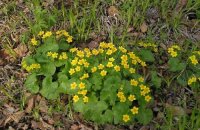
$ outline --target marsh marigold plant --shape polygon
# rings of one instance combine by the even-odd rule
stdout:
[[[70,95],[74,110],[81,113],[86,119],[94,121],[98,123],[113,123],[117,124],[122,123],[130,123],[136,121],[138,121],[144,124],[148,123],[152,117],[152,113],[150,109],[146,108],[146,104],[152,101],[151,91],[149,87],[145,82],[144,78],[138,71],[147,66],[146,62],[141,59],[137,54],[121,46],[117,47],[112,43],[100,42],[98,48],[92,50],[88,48],[76,48],[71,45],[73,37],[69,33],[64,30],[59,31],[55,32],[46,31],[48,32],[41,31],[38,35],[33,37],[29,43],[33,46],[38,46],[35,49],[35,53],[23,59],[22,67],[30,73],[26,80],[25,85],[27,89],[34,93],[40,93],[48,99],[57,99],[61,93]]]

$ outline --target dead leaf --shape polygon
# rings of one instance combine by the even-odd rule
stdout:
[[[15,113],[11,116],[11,119],[16,123],[18,123],[24,115],[25,114],[24,111],[19,111]]]
[[[140,27],[141,32],[143,33],[147,32],[148,28],[147,24],[144,22],[143,23]]]
[[[44,121],[42,120],[44,119],[40,118],[40,122],[42,123],[42,127],[39,129],[49,129],[54,130],[53,126],[51,125],[50,125]]]
[[[94,41],[91,41],[88,45],[88,46],[90,49],[94,49],[98,47],[99,46],[98,42]]]
[[[38,128],[38,123],[37,122],[32,120],[31,123],[31,128],[36,129]]]
[[[143,126],[138,130],[149,130],[149,126]]]
[[[39,108],[40,112],[47,113],[48,111],[48,107],[45,99],[43,98],[42,98],[39,103]]]
[[[186,114],[186,111],[184,110],[185,109],[179,106],[174,106],[167,103],[165,105],[166,109],[167,109],[172,112],[173,115],[176,116],[182,116]]]
[[[18,58],[19,57],[20,58],[26,56],[26,55],[28,51],[28,49],[26,45],[24,44],[19,44],[14,50],[16,53]]]
[[[34,97],[32,97],[28,100],[28,104],[25,110],[26,113],[31,113],[34,106]]]
[[[108,9],[108,15],[110,16],[114,16],[119,15],[119,13],[118,9],[114,6],[110,6]]]
[[[75,124],[73,124],[70,128],[70,130],[80,130],[80,129],[79,125]]]
[[[80,124],[79,128],[80,126],[80,130],[93,130],[93,129],[85,125],[81,124]]]

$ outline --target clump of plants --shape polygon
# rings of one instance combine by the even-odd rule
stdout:
[[[30,41],[34,51],[33,54],[23,59],[22,63],[22,67],[30,73],[25,82],[27,89],[34,93],[39,93],[48,99],[57,99],[61,93],[70,95],[74,110],[81,113],[85,119],[100,123],[113,123],[118,124],[125,123],[129,123],[137,121],[141,123],[146,124],[150,121],[153,115],[151,110],[146,107],[149,102],[151,102],[152,98],[149,87],[145,82],[144,77],[140,74],[143,67],[147,66],[146,62],[141,59],[137,54],[121,46],[117,47],[112,43],[101,42],[98,48],[94,49],[84,48],[77,48],[72,46],[73,37],[69,35],[69,33],[64,30],[59,30],[61,31],[53,32],[48,31],[46,32],[41,31],[38,35],[33,37]]]
[[[192,87],[192,89],[199,89],[200,87],[200,66],[199,62],[200,58],[200,51],[197,50],[197,49],[190,51],[184,52],[181,48],[180,46],[176,45],[172,45],[172,46],[168,48],[168,53],[170,58],[169,59],[168,63],[169,67],[169,71],[173,72],[178,76],[174,77],[178,80],[175,80],[182,86],[187,86],[187,85]]]

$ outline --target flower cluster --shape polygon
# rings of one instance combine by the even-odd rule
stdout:
[[[194,55],[193,55],[189,57],[190,60],[193,65],[197,65],[199,63],[196,56]]]
[[[178,51],[180,51],[181,50],[179,46],[177,45],[173,45],[169,48],[168,49],[168,53],[173,57],[177,57],[178,53]]]
[[[107,118],[111,113],[114,121],[119,120],[115,123],[128,122],[140,115],[145,107],[146,104],[150,102],[152,98],[150,95],[150,88],[145,84],[143,76],[139,73],[141,69],[147,66],[147,63],[140,58],[135,52],[130,51],[124,47],[121,46],[117,47],[112,43],[100,42],[98,48],[93,49],[87,48],[81,48],[73,47],[69,44],[64,43],[71,43],[73,39],[66,30],[61,30],[56,32],[47,31],[47,32],[42,31],[30,41],[33,46],[40,45],[40,47],[35,49],[36,54],[26,58],[26,62],[22,62],[22,66],[28,71],[36,69],[41,69],[38,71],[34,71],[34,72],[27,81],[26,85],[29,90],[34,88],[33,92],[35,93],[39,92],[48,99],[57,99],[60,93],[69,94],[72,99],[75,111],[80,112],[89,119],[95,121],[101,121],[105,123],[110,122]],[[156,48],[156,46],[152,44],[147,44],[143,47],[151,47]],[[97,118],[88,116],[87,114],[91,115],[95,114]],[[31,63],[28,67],[27,62],[28,60]],[[121,110],[121,108],[126,108],[126,110]],[[44,78],[39,78],[40,76],[44,76]],[[90,107],[95,105],[99,107]],[[29,84],[31,80],[33,83]],[[105,114],[101,114],[105,111]]]
[[[89,99],[86,95],[87,95],[87,90],[85,89],[86,87],[85,83],[81,82],[79,83],[81,84],[77,84],[76,82],[74,82],[70,84],[70,86],[72,90],[76,90],[77,92],[77,94],[73,96],[73,100],[75,103],[79,101],[80,98],[82,98],[83,102],[86,103],[90,100]]]
[[[65,37],[67,42],[70,43],[72,42],[73,37],[70,35],[69,34],[67,31],[63,30],[60,30],[56,32],[56,38],[59,38],[63,36]]]
[[[53,58],[54,59],[58,58],[56,59],[62,60],[66,60],[68,57],[66,52],[62,52],[60,55],[56,52],[50,52],[52,51],[48,52],[47,51],[47,56]]]
[[[28,65],[27,64],[24,60],[22,63],[22,67],[29,72],[33,70],[36,70],[41,68],[40,64],[35,63]]]
[[[149,48],[153,50],[154,52],[158,52],[158,48],[156,44],[152,43],[147,43],[141,42],[140,41],[139,46],[146,48]]]
[[[126,71],[130,74],[135,74],[137,73],[136,69],[138,65],[139,66],[145,67],[146,63],[142,60],[133,52],[128,51],[128,50],[121,46],[117,48],[118,47],[115,47],[113,43],[109,43],[101,42],[98,48],[96,49],[91,50],[88,48],[84,48],[83,50],[76,48],[71,48],[69,51],[73,57],[69,60],[71,67],[68,73],[71,78],[79,76],[77,77],[79,78],[81,82],[78,88],[78,82],[74,82],[70,85],[70,89],[72,90],[76,90],[75,93],[73,92],[72,97],[73,95],[73,102],[76,103],[82,99],[83,102],[86,103],[89,101],[89,96],[85,95],[93,90],[90,90],[86,89],[85,85],[81,88],[85,90],[79,90],[81,85],[91,77],[93,77],[93,75],[101,76],[102,78],[109,77],[111,72],[120,73],[118,74],[123,74],[124,71]],[[144,84],[144,78],[140,76],[141,77],[130,79],[129,83],[132,89],[139,89],[140,91],[140,97],[142,96],[144,101],[149,102],[150,102],[151,98],[152,97],[148,94],[150,93],[150,88],[145,85]],[[123,91],[123,87],[119,87],[118,90],[117,96],[119,100],[118,101],[122,103],[128,102],[132,102],[136,101],[139,97],[132,93],[127,93]],[[123,117],[124,122],[126,122],[131,119],[129,118],[132,116],[139,113],[139,108],[135,106],[132,106],[129,111],[133,114],[131,115],[130,115],[126,113]],[[93,63],[94,59],[98,60],[98,62],[97,63]]]
[[[193,76],[189,78],[188,81],[188,85],[192,85],[192,84],[197,82],[199,80],[200,82],[200,76],[197,81],[197,77],[195,76]]]
[[[30,42],[32,44],[30,45],[37,46],[40,42],[40,40],[38,39],[42,38],[43,40],[48,38],[55,35],[52,35],[55,33],[50,31],[44,32],[45,31],[41,31],[39,32],[37,37],[33,37]],[[68,43],[71,43],[73,41],[73,37],[70,35],[69,34],[67,31],[63,30],[60,30],[56,32],[55,32],[57,40],[58,39],[63,36],[64,36],[64,37]]]

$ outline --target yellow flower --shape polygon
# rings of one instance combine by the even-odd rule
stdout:
[[[80,68],[82,67],[78,66],[75,68],[76,72],[78,72],[82,69]]]
[[[52,52],[48,52],[47,55],[47,56],[51,57],[52,56]]]
[[[129,95],[128,99],[130,100],[128,101],[132,101],[136,100],[135,95]]]
[[[102,70],[100,73],[101,76],[106,76],[107,72],[108,71]]]
[[[124,68],[127,69],[129,68],[129,65],[128,64],[124,64]]]
[[[88,68],[89,67],[89,63],[87,62],[85,62],[84,65],[84,67]]]
[[[92,73],[93,73],[97,71],[97,67],[94,67],[91,69]]]
[[[98,69],[104,69],[104,65],[103,64],[99,64],[98,67]]]
[[[51,36],[52,34],[52,32],[48,31],[41,37],[44,39]]]
[[[86,57],[89,57],[93,54],[89,51],[87,52],[86,53]]]
[[[131,85],[136,86],[138,85],[138,81],[134,79],[131,79],[130,83],[131,81]]]
[[[110,68],[111,67],[113,67],[113,63],[112,62],[108,62],[106,66]]]
[[[135,65],[137,64],[137,60],[133,59],[135,60],[132,60],[132,64]]]
[[[120,97],[118,98],[120,98],[120,102],[125,102],[126,101],[126,97],[124,95]]]
[[[79,48],[74,47],[76,48],[71,48],[70,51],[72,53],[76,52],[78,49]]]
[[[135,69],[134,68],[130,68],[129,71],[131,73],[135,73]]]
[[[87,73],[86,73],[81,77],[79,78],[82,80],[88,78],[89,78],[89,74]]]
[[[173,51],[172,53],[171,51],[171,56],[174,57],[178,56],[177,55],[177,52]]]
[[[126,49],[121,46],[120,45],[119,49],[121,52],[126,53],[128,51]]]
[[[81,58],[85,57],[84,56],[84,52],[80,50],[77,51],[77,56]]]
[[[198,79],[194,76],[190,78],[189,77],[188,84],[188,85],[192,85],[191,84],[196,82],[197,80]]]
[[[86,60],[84,59],[80,59],[78,63],[80,65],[82,65],[86,63]]]
[[[73,101],[76,103],[79,99],[78,95],[74,95],[73,97]]]
[[[68,58],[66,52],[62,52],[62,59],[66,60]]]
[[[123,120],[124,122],[128,122],[130,119],[129,115],[123,115]]]
[[[99,53],[100,52],[96,49],[93,49],[92,52],[93,55],[98,55]]]
[[[86,96],[84,96],[83,101],[85,103],[89,102],[88,101],[88,97]]]
[[[140,81],[138,82],[144,82],[144,78],[142,77],[141,76],[138,80]]]
[[[115,59],[113,57],[108,59],[110,60],[108,61],[113,62]]]
[[[85,87],[85,83],[81,82],[79,85],[80,90],[81,89],[84,89]]]
[[[42,36],[44,33],[44,31],[40,31],[38,34],[38,36]]]
[[[78,58],[77,57],[71,61],[71,65],[74,66],[78,63]]]
[[[191,60],[192,64],[196,65],[197,63],[198,65],[198,61],[195,55],[193,55],[188,58]]]
[[[66,60],[68,58],[66,53],[64,52],[63,51],[59,57],[59,60],[64,60],[62,59]]]
[[[122,61],[127,61],[128,60],[128,56],[126,55],[122,55],[121,58]]]
[[[108,49],[106,53],[108,55],[110,55],[114,52],[110,49]]]
[[[142,90],[146,89],[146,86],[142,84],[140,86],[141,91]]]
[[[145,101],[149,102],[151,99],[152,98],[148,95],[146,96],[145,97]]]
[[[69,74],[72,75],[75,73],[75,69],[70,68],[72,69],[69,70]]]
[[[146,65],[146,63],[142,61],[141,64],[141,66],[145,67]]]
[[[77,85],[76,82],[74,82],[70,85],[71,89],[76,89]]]
[[[103,54],[102,53],[105,51],[103,49],[99,49],[99,53]]]
[[[114,68],[116,72],[117,70],[117,72],[120,71],[120,66],[116,65]]]
[[[100,45],[98,45],[102,48],[107,48],[107,44],[104,42],[100,42]]]
[[[69,33],[64,30],[62,30],[62,32],[65,37],[69,37],[69,43],[70,43],[70,41],[72,41],[72,36],[69,36]],[[70,40],[71,39],[71,40]],[[68,40],[67,41],[68,41]]]
[[[51,56],[51,57],[55,59],[56,58],[58,57],[58,53],[54,52],[53,52]]]
[[[87,94],[87,90],[82,90],[77,93],[80,94],[84,96]]]
[[[33,46],[39,45],[38,44],[38,43],[36,39],[35,38],[35,37],[31,39],[31,42]]]
[[[133,115],[138,114],[138,112],[139,108],[134,106],[131,110],[131,111]]]
[[[73,38],[72,36],[69,36],[66,41],[69,43],[71,43]]]
[[[123,95],[124,97],[124,93],[120,91],[117,93],[118,98],[122,97]]]

